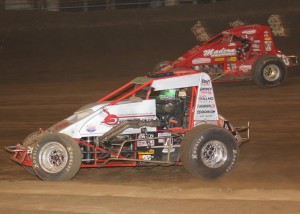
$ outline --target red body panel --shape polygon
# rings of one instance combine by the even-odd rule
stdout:
[[[226,30],[213,37],[206,42],[193,48],[185,53],[180,57],[177,60],[169,62],[168,65],[163,67],[159,70],[149,73],[149,76],[168,74],[177,70],[186,69],[191,69],[208,73],[214,81],[234,81],[246,79],[251,79],[251,73],[252,67],[258,57],[262,55],[275,55],[282,58],[284,62],[285,57],[281,52],[275,48],[272,34],[269,27],[261,25],[250,25],[248,26],[242,26]],[[288,62],[284,63],[288,66],[292,64]]]

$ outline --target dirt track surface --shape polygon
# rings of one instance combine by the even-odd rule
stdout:
[[[260,89],[251,82],[213,84],[219,111],[235,125],[243,125],[251,121],[251,141],[240,147],[240,158],[235,168],[229,175],[213,181],[200,180],[193,177],[181,167],[132,168],[82,169],[72,181],[62,182],[43,182],[36,177],[26,173],[22,167],[9,160],[10,155],[1,148],[0,153],[0,213],[176,213],[241,213],[241,209],[245,213],[300,213],[300,131],[300,96],[300,74],[299,67],[295,67],[289,73],[286,83],[280,87],[269,89]],[[84,104],[93,102],[137,75],[144,75],[158,60],[173,59],[197,43],[190,32],[190,27],[203,16],[203,12],[195,18],[188,17],[189,11],[197,12],[197,8],[182,8],[187,11],[181,16],[176,8],[172,18],[172,10],[167,10],[163,17],[158,16],[161,11],[145,11],[145,15],[138,24],[129,19],[139,16],[138,12],[120,12],[120,17],[116,14],[86,14],[76,17],[72,14],[22,14],[23,19],[14,13],[0,14],[2,18],[7,17],[9,25],[1,28],[0,66],[1,70],[0,87],[0,119],[1,147],[21,142],[29,133],[40,128],[46,128],[69,115]],[[228,0],[213,9],[208,5],[198,11],[221,11],[226,6],[230,12],[214,19],[203,18],[205,24],[211,23],[209,33],[216,33],[224,28],[225,22],[239,18],[249,23],[265,23],[268,16],[273,12],[282,13],[290,33],[288,38],[276,38],[277,46],[285,52],[300,55],[299,44],[299,30],[295,28],[299,18],[299,3],[289,0],[290,8],[285,4],[267,11],[263,9],[264,3],[259,3],[258,14],[254,16],[253,8],[247,13],[243,13],[244,5],[240,5],[237,15],[232,14],[232,6]],[[107,16],[122,19],[122,23],[107,19],[107,26],[95,18],[102,18]],[[78,28],[70,17],[81,21]],[[38,16],[45,25],[39,25]],[[89,27],[83,27],[85,23],[89,23]],[[154,21],[148,20],[152,15]],[[123,19],[128,16],[128,21]],[[57,24],[57,20],[63,21]]]
[[[299,137],[299,123],[300,117],[297,112],[300,106],[298,94],[300,77],[299,72],[290,72],[287,83],[282,87],[264,90],[258,88],[252,82],[215,84],[215,91],[220,111],[236,124],[245,124],[249,119],[251,123],[251,141],[241,147],[239,161],[235,169],[227,176],[214,181],[205,181],[194,178],[181,167],[160,167],[148,169],[121,168],[103,169],[82,169],[72,181],[66,182],[42,182],[35,177],[26,173],[23,168],[9,160],[9,154],[1,149],[0,198],[0,211],[9,211],[13,213],[21,210],[26,213],[45,212],[53,212],[96,213],[100,210],[104,213],[141,213],[155,213],[160,210],[166,213],[196,213],[203,210],[208,213],[217,213],[222,211],[237,213],[240,209],[247,207],[249,213],[267,212],[274,213],[296,213],[300,211],[300,176]],[[98,86],[96,81],[91,81],[84,91],[72,83],[58,86],[54,84],[41,85],[37,84],[1,87],[1,91],[10,91],[10,96],[1,96],[1,119],[2,146],[11,145],[22,140],[24,136],[38,126],[46,127],[54,123],[57,119],[65,117],[82,104],[95,100],[105,90],[115,88],[110,84]],[[15,206],[25,202],[25,206]],[[28,90],[33,92],[28,96]],[[20,96],[16,101],[15,96]]]

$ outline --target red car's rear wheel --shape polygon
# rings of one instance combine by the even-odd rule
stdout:
[[[268,55],[263,55],[257,59],[252,68],[252,77],[254,82],[259,86],[263,88],[272,87],[273,87],[277,86],[283,83],[286,78],[287,75],[287,71],[286,67],[284,63],[281,59],[276,56]]]

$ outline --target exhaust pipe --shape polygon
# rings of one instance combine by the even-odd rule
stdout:
[[[128,120],[130,121],[125,121],[120,123],[111,129],[103,135],[98,138],[98,142],[100,142],[104,140],[109,140],[115,136],[121,133],[125,130],[129,128],[139,128],[144,126],[149,127],[158,127],[160,123],[159,122],[158,120],[143,121],[141,120]]]

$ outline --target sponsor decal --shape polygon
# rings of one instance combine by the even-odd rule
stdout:
[[[92,124],[87,124],[86,129],[87,132],[92,133],[96,131],[96,125]]]
[[[271,51],[272,49],[272,42],[270,41],[266,41],[264,42],[265,44],[265,50],[267,51]]]
[[[164,145],[164,150],[163,148],[162,153],[168,153],[169,151],[169,147],[167,141],[166,141]],[[170,149],[170,153],[172,153],[176,150],[175,149],[171,143]]]
[[[260,44],[253,44],[252,47],[254,49],[259,49],[260,48]]]
[[[107,109],[103,109],[103,110],[104,111],[100,112],[100,116],[105,116],[102,114],[106,113],[108,115],[103,119],[105,120],[101,123],[107,124],[106,125],[110,126],[118,124],[119,120],[119,117],[113,114],[110,114]]]
[[[246,73],[253,68],[252,67],[251,65],[242,65],[238,68],[241,70],[245,73]]]
[[[265,37],[266,42],[267,41],[270,41],[271,39],[271,37]]]
[[[264,37],[268,37],[269,36],[269,32],[268,31],[264,31]]]
[[[201,64],[210,63],[211,61],[211,59],[209,58],[196,58],[192,60],[192,64]]]
[[[204,50],[203,53],[204,56],[218,57],[227,56],[232,56],[236,54],[236,49],[228,49],[224,48],[219,50],[212,49]]]
[[[251,49],[254,51],[261,51],[261,49],[255,48]]]
[[[200,85],[198,89],[198,98],[196,103],[195,116],[194,114],[195,121],[217,120],[218,118],[217,107],[216,107],[214,95],[213,90],[209,76],[203,74],[202,78]],[[207,83],[205,84],[201,84],[202,83]]]
[[[140,152],[137,153],[140,155],[153,155],[154,153],[154,149],[149,149],[151,150]]]
[[[154,146],[154,140],[150,140],[149,143],[146,141],[138,141],[137,146],[140,147],[149,146],[151,146],[149,147]]]
[[[261,43],[261,41],[259,40],[254,40],[254,43]]]
[[[199,99],[201,101],[213,101],[214,99],[214,97],[210,97],[203,95],[204,96],[200,96]]]
[[[139,147],[143,147],[145,146],[150,147],[154,146],[155,142],[154,140],[140,140],[142,141],[137,141],[137,146]],[[142,134],[139,134],[138,138],[141,139],[142,139],[146,138],[146,134],[144,133],[140,133]],[[154,138],[154,134],[148,134],[148,138]]]
[[[252,68],[252,66],[250,65],[242,65],[238,68],[241,70],[248,70]]]
[[[204,88],[200,88],[200,91],[212,91],[212,88],[206,87],[202,87]]]
[[[169,153],[170,152],[171,153],[175,151],[175,148],[173,146],[173,141],[169,139],[165,141],[164,146],[164,150],[163,148],[162,153]]]
[[[250,30],[246,30],[242,31],[242,34],[249,34],[247,35],[251,34],[255,34],[256,32],[256,30],[254,29],[248,29]]]
[[[197,108],[215,108],[216,107],[215,104],[209,104],[203,105],[199,104],[198,103]]]
[[[203,95],[211,95],[212,93],[212,88],[201,88],[200,90]]]
[[[139,159],[142,160],[150,161],[151,160],[155,157],[151,155],[139,155]]]
[[[199,110],[198,109],[197,114],[212,114],[217,112],[214,110]]]
[[[235,57],[231,57],[227,59],[229,60],[227,61],[234,62],[238,59]]]
[[[158,137],[167,137],[171,136],[171,133],[158,133]],[[167,139],[158,139],[158,143],[165,143]]]
[[[208,80],[203,79],[201,80],[202,86],[210,86],[211,82],[208,78]]]
[[[107,115],[104,119],[104,123],[108,125],[116,125],[119,121],[119,120],[118,116],[117,116],[113,114],[111,114]]]
[[[164,148],[162,151],[162,153],[168,153],[169,148],[168,150],[168,148]],[[175,150],[175,148],[171,147],[170,149],[170,153],[173,153]]]
[[[223,61],[226,59],[224,58],[215,58],[214,61],[218,62]]]

